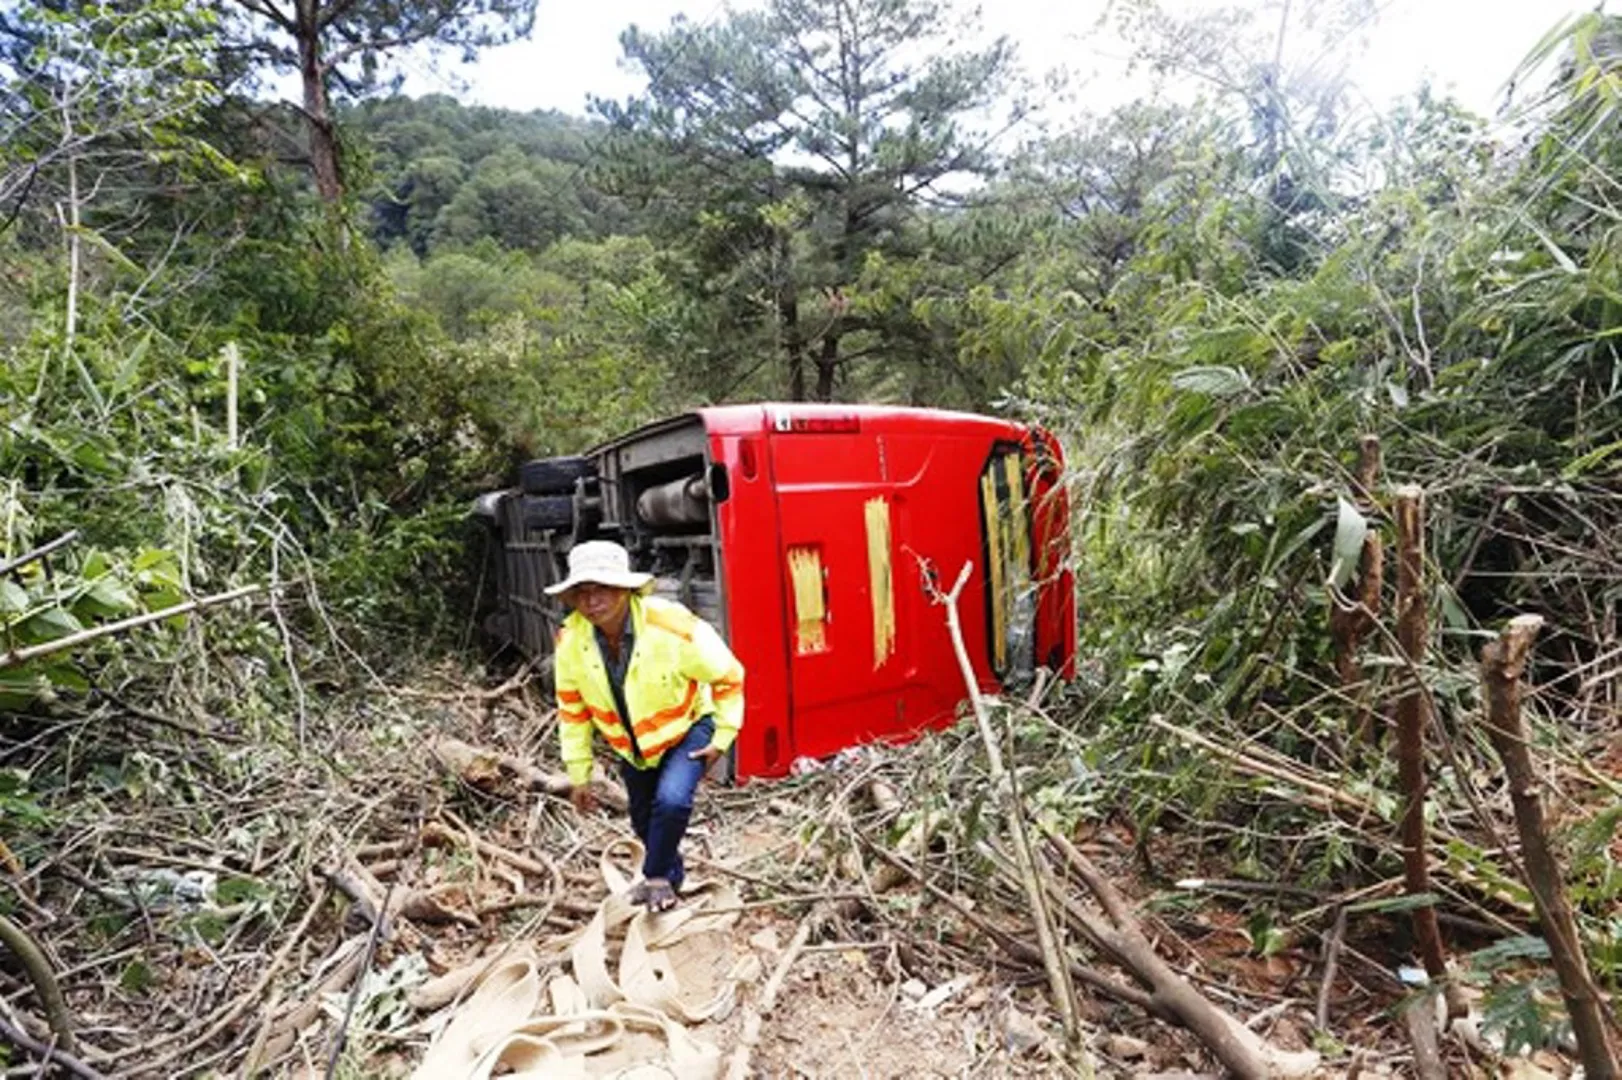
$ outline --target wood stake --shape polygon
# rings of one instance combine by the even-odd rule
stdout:
[[[1589,974],[1572,908],[1564,890],[1562,871],[1550,845],[1526,728],[1520,712],[1521,685],[1528,655],[1543,620],[1535,614],[1516,617],[1497,640],[1483,647],[1481,665],[1487,708],[1487,734],[1504,764],[1529,886],[1550,951],[1588,1080],[1616,1080],[1619,1073],[1619,1057],[1604,1015],[1605,1005]]]
[[[1398,547],[1397,632],[1399,646],[1408,663],[1413,683],[1396,702],[1397,746],[1400,788],[1405,802],[1401,828],[1406,887],[1409,895],[1431,894],[1424,814],[1427,786],[1424,758],[1424,733],[1430,722],[1428,696],[1420,682],[1428,635],[1427,596],[1423,574],[1425,530],[1423,495],[1418,487],[1405,486],[1397,491],[1395,502]],[[1419,956],[1430,979],[1437,984],[1446,983],[1448,972],[1436,911],[1431,903],[1413,909],[1411,917]],[[1457,990],[1447,993],[1449,1021],[1467,1012]]]

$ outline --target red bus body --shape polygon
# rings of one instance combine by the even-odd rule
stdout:
[[[736,778],[784,776],[798,758],[821,758],[873,740],[899,741],[952,721],[966,692],[941,609],[932,602],[930,585],[948,590],[965,562],[974,567],[958,603],[966,644],[981,687],[993,693],[1042,665],[1066,679],[1075,674],[1076,620],[1061,449],[1043,430],[976,415],[910,408],[794,405],[715,406],[650,426],[583,454],[590,473],[575,484],[569,529],[526,525],[523,505],[561,519],[564,507],[515,490],[491,516],[502,536],[501,586],[505,608],[497,630],[531,653],[547,651],[561,609],[551,610],[539,590],[562,573],[568,543],[593,536],[618,538],[658,580],[658,591],[683,600],[720,628],[745,666],[747,713],[732,765]]]

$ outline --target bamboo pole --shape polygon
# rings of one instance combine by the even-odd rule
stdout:
[[[233,341],[224,345],[224,355],[227,379],[227,445],[230,450],[237,450],[239,441],[238,432],[238,411],[240,350],[237,342]]]
[[[1527,877],[1570,1019],[1587,1080],[1615,1080],[1619,1074],[1619,1056],[1604,1015],[1604,1004],[1588,971],[1573,911],[1565,892],[1562,871],[1549,842],[1538,783],[1520,710],[1522,676],[1530,650],[1543,621],[1539,615],[1522,615],[1514,619],[1498,639],[1482,649],[1481,669],[1486,701],[1488,737],[1504,764]]]
[[[260,585],[249,585],[223,593],[190,601],[157,611],[148,612],[111,623],[99,625],[39,644],[11,650],[0,656],[0,669],[14,666],[96,640],[154,623],[170,617],[204,609],[251,595],[262,590]]]
[[[1406,887],[1411,896],[1432,892],[1428,868],[1424,813],[1428,783],[1424,763],[1424,733],[1430,722],[1429,698],[1420,682],[1428,635],[1428,599],[1423,576],[1425,525],[1422,491],[1414,486],[1404,486],[1395,493],[1398,558],[1397,593],[1397,633],[1399,646],[1410,668],[1412,683],[1396,703],[1397,746],[1400,788],[1405,801],[1401,830]],[[1419,957],[1431,981],[1441,983],[1448,977],[1445,953],[1434,905],[1428,904],[1414,908],[1411,917]],[[1464,1014],[1463,1001],[1455,991],[1447,994],[1449,1020]]]
[[[1003,761],[999,744],[992,727],[963,636],[956,603],[972,572],[973,562],[965,562],[951,590],[942,596],[937,589],[935,599],[944,606],[948,629],[977,727],[986,751],[994,798],[1006,815],[1020,874],[1029,903],[1052,994],[1072,1053],[1082,1054],[1082,1036],[1068,960],[1061,948],[1036,860],[1014,790],[1013,781]]]
[[[1376,625],[1380,613],[1384,574],[1384,549],[1379,531],[1371,526],[1365,536],[1357,569],[1358,588],[1355,603],[1345,607],[1337,602],[1330,612],[1330,629],[1338,678],[1343,689],[1353,694],[1363,683],[1363,670],[1356,656],[1363,640]],[[1358,469],[1353,482],[1353,502],[1362,513],[1369,516],[1374,510],[1374,494],[1381,462],[1381,445],[1377,435],[1369,434],[1360,439]],[[1358,744],[1369,745],[1377,740],[1376,718],[1365,695],[1360,695],[1355,714],[1353,728]]]

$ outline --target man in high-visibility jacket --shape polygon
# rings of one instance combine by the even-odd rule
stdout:
[[[593,729],[619,757],[633,829],[645,846],[643,877],[631,897],[656,912],[673,907],[685,873],[679,847],[688,825],[697,788],[707,768],[731,748],[744,718],[743,669],[716,629],[680,604],[647,595],[652,575],[631,571],[627,550],[612,541],[588,541],[570,549],[568,579],[546,590],[572,608],[559,634],[554,656],[562,759],[571,782],[570,802],[583,814],[597,805],[591,786]]]

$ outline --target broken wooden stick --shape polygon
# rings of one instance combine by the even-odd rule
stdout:
[[[1523,615],[1513,619],[1499,639],[1483,647],[1481,665],[1487,708],[1487,734],[1505,767],[1514,814],[1520,836],[1526,877],[1548,945],[1588,1080],[1616,1080],[1620,1060],[1604,1015],[1604,1004],[1589,972],[1573,912],[1565,891],[1561,869],[1550,844],[1526,729],[1520,711],[1521,681],[1531,647],[1543,621],[1539,615]]]
[[[58,1066],[79,1080],[106,1080],[102,1073],[52,1043],[46,1043],[34,1038],[26,1031],[0,1016],[0,1040],[7,1041],[38,1059],[40,1063],[36,1076],[45,1075],[50,1066]]]
[[[31,936],[18,925],[0,913],[0,943],[17,958],[33,986],[55,1040],[55,1045],[69,1056],[77,1056],[78,1049],[70,1016],[53,968],[43,952]]]
[[[488,790],[506,780],[521,788],[561,798],[567,798],[572,786],[566,775],[547,771],[522,758],[493,749],[474,746],[449,736],[437,738],[431,745],[430,752],[445,768],[463,782],[479,790]],[[626,805],[624,795],[616,788],[602,784],[598,789],[599,800],[611,810],[623,811]]]
[[[1045,959],[1038,948],[1000,929],[977,913],[961,899],[927,879],[914,867],[860,831],[855,833],[862,844],[888,865],[898,868],[935,898],[948,906],[972,928],[1002,949],[1012,958],[1033,968],[1041,968]],[[1098,972],[1073,960],[1069,963],[1071,977],[1115,1000],[1138,1008],[1168,1023],[1179,1024],[1178,1018],[1137,988],[1117,982]]]
[[[948,630],[977,727],[986,752],[995,803],[999,804],[1009,829],[1054,1000],[1071,1050],[1080,1052],[1082,1036],[1068,960],[1061,947],[1012,779],[1004,764],[998,740],[994,732],[963,637],[957,601],[972,572],[973,562],[965,562],[951,590],[943,595],[931,585],[934,601],[944,606]],[[929,583],[933,579],[926,574],[922,578]]]
[[[1097,938],[1126,969],[1146,986],[1161,1008],[1176,1016],[1178,1023],[1196,1035],[1233,1074],[1243,1080],[1269,1080],[1310,1075],[1320,1065],[1320,1056],[1312,1051],[1290,1052],[1274,1047],[1229,1014],[1213,1004],[1158,955],[1122,896],[1099,868],[1062,835],[1050,832],[1047,839],[1102,907],[1104,920],[1083,911],[1073,911],[1074,916],[1087,918],[1087,936]]]
[[[1416,898],[1431,894],[1424,812],[1428,785],[1425,766],[1424,733],[1431,721],[1430,698],[1422,681],[1421,666],[1425,657],[1429,630],[1423,560],[1425,533],[1423,494],[1419,488],[1408,484],[1397,491],[1395,501],[1398,552],[1397,585],[1397,637],[1412,683],[1395,703],[1399,781],[1404,802],[1401,832],[1407,894]],[[1434,903],[1424,903],[1412,909],[1411,917],[1417,952],[1431,981],[1444,987],[1449,1022],[1466,1014],[1467,1008],[1457,987],[1449,983],[1446,959]]]
[[[148,612],[117,621],[91,627],[48,641],[33,645],[9,650],[0,656],[0,669],[7,668],[62,651],[102,638],[115,635],[173,617],[201,610],[248,596],[261,591],[261,585],[249,585],[222,593],[178,604],[161,610]]]
[[[775,1006],[776,999],[791,967],[806,947],[814,924],[820,914],[814,911],[801,919],[790,942],[764,985],[758,1007],[758,1015],[763,1016],[769,1015]]]

